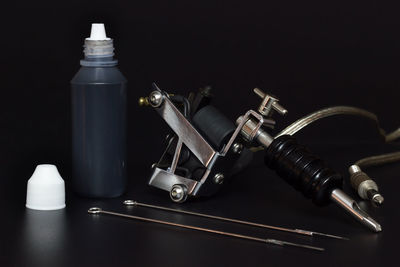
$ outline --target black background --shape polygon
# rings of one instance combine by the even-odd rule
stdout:
[[[320,108],[335,105],[351,105],[367,109],[377,114],[384,129],[391,131],[399,126],[399,102],[400,22],[398,5],[376,1],[142,1],[70,1],[58,2],[16,1],[1,8],[1,72],[0,124],[1,194],[6,245],[12,251],[5,254],[6,264],[28,265],[43,264],[47,265],[106,264],[125,265],[129,263],[179,265],[186,263],[208,264],[217,263],[225,265],[310,264],[315,254],[294,250],[270,249],[247,243],[187,232],[181,233],[165,228],[142,225],[140,232],[152,232],[151,239],[144,234],[125,242],[123,235],[132,225],[124,224],[125,229],[107,238],[96,240],[85,238],[86,230],[97,226],[101,232],[112,233],[108,225],[99,220],[91,224],[84,211],[93,201],[77,198],[67,189],[67,209],[61,213],[69,224],[61,231],[69,240],[54,241],[60,250],[55,251],[52,243],[37,255],[31,249],[36,239],[30,243],[24,239],[29,231],[30,219],[35,213],[24,209],[26,182],[38,163],[56,163],[68,186],[71,166],[70,153],[71,142],[69,82],[79,68],[84,38],[89,36],[91,22],[105,22],[108,36],[113,37],[120,68],[129,81],[128,104],[128,162],[130,183],[127,195],[171,206],[166,194],[146,187],[149,166],[160,157],[167,127],[153,110],[137,106],[137,98],[149,94],[151,82],[156,81],[165,91],[184,94],[209,84],[214,88],[215,105],[233,120],[250,108],[256,108],[260,100],[251,92],[255,86],[277,95],[290,114],[279,121],[278,128],[282,128],[301,116]],[[393,165],[382,171],[377,169],[374,174],[385,180],[381,186],[386,190],[387,205],[383,209],[370,211],[385,223],[383,233],[377,236],[366,231],[335,208],[317,209],[263,167],[259,156],[253,167],[225,192],[215,198],[186,204],[188,209],[303,228],[354,236],[352,243],[322,242],[330,251],[315,258],[320,261],[325,260],[332,265],[351,263],[375,264],[384,261],[388,264],[395,255],[389,252],[399,234],[395,226],[398,221],[396,190],[398,166]],[[381,142],[372,123],[364,119],[341,117],[319,122],[300,133],[298,138],[328,160],[332,166],[344,173],[349,164],[361,157],[396,149]],[[121,199],[100,201],[107,206],[117,208]],[[95,252],[103,256],[92,262],[89,253]],[[75,243],[83,244],[81,249],[74,247]],[[121,223],[115,222],[113,227],[122,227]],[[94,244],[96,249],[84,250]],[[199,261],[197,254],[204,254]],[[394,232],[385,229],[386,224]]]

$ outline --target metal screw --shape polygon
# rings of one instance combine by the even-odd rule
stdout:
[[[273,102],[272,106],[274,110],[278,112],[281,115],[285,115],[289,112],[286,109],[277,102]]]
[[[243,145],[240,143],[234,143],[232,147],[232,151],[237,154],[240,154],[241,153],[243,149]]]
[[[258,110],[261,114],[268,117],[273,109],[281,115],[286,115],[288,112],[285,108],[278,103],[279,100],[265,93],[260,89],[258,88],[254,88],[254,93],[256,93],[259,97],[263,99],[263,100]]]
[[[140,97],[138,101],[139,106],[148,106],[150,105],[148,97]]]
[[[185,201],[187,198],[187,191],[186,186],[177,184],[173,186],[170,192],[170,198],[175,202],[181,203]]]
[[[162,104],[163,100],[163,98],[162,94],[158,91],[154,91],[150,94],[149,99],[150,105],[154,107],[158,107]]]
[[[261,99],[265,98],[266,94],[260,89],[258,88],[254,88],[253,91],[255,93],[261,98],[263,98]]]
[[[213,181],[215,184],[222,184],[224,180],[224,175],[222,173],[218,173],[214,176]]]

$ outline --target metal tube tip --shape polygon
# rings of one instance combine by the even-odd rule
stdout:
[[[379,232],[382,231],[382,226],[373,219],[364,211],[360,208],[356,201],[355,201],[346,194],[341,190],[340,189],[336,189],[332,191],[331,195],[331,199],[337,204],[343,208],[356,219],[364,225],[370,229],[375,232]]]
[[[372,199],[373,203],[379,206],[381,206],[382,205],[384,201],[384,197],[380,194],[375,194],[377,195],[374,195]]]
[[[380,224],[375,221],[375,220],[370,217],[364,217],[362,221],[362,223],[372,230],[376,232],[381,232],[382,230],[382,228]]]

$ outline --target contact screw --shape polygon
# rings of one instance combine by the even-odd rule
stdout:
[[[276,98],[263,92],[262,90],[258,88],[254,88],[253,90],[259,97],[263,99],[258,109],[258,112],[264,116],[268,117],[272,115],[272,111],[276,111],[277,112],[281,115],[285,115],[289,112],[277,102],[280,101]]]

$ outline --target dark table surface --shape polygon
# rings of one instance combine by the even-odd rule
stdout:
[[[371,232],[334,205],[323,208],[316,207],[264,166],[261,156],[257,156],[249,168],[238,176],[217,195],[211,198],[189,201],[183,204],[172,204],[167,193],[145,185],[150,171],[147,166],[130,166],[130,183],[126,194],[120,198],[96,200],[78,197],[67,188],[67,205],[65,209],[56,211],[36,211],[25,208],[25,184],[20,183],[18,188],[10,188],[3,193],[1,224],[2,248],[1,266],[185,266],[284,266],[352,266],[397,266],[397,241],[399,236],[398,188],[400,184],[398,177],[399,163],[369,170],[369,174],[377,180],[385,199],[384,207],[374,208],[366,201],[360,201],[360,205],[382,224],[384,230],[378,234]],[[174,227],[142,222],[105,215],[94,216],[87,213],[88,207],[97,206],[107,210],[167,220],[175,222],[268,238],[273,238],[323,247],[327,250],[320,252],[297,248],[275,246]],[[305,229],[344,236],[351,239],[346,241],[316,237],[308,237],[238,225],[137,207],[128,209],[121,204],[124,199],[132,199],[143,202],[279,226]],[[358,158],[376,153],[393,151],[394,147],[379,144],[369,145],[319,145],[312,148],[344,174],[348,164]],[[345,183],[345,191],[358,200],[356,196]]]

